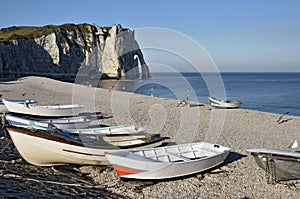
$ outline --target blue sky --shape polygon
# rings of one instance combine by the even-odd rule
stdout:
[[[133,0],[116,0],[112,1],[92,0],[83,1],[75,0],[54,0],[50,1],[32,0],[21,1],[17,0],[1,1],[0,24],[1,28],[12,26],[29,25],[40,26],[50,24],[77,23],[95,23],[101,26],[109,26],[115,23],[131,29],[137,29],[145,27],[158,27],[171,29],[182,33],[198,42],[209,54],[221,71],[233,71],[237,72],[252,71],[271,71],[300,72],[300,1],[296,0],[228,0],[224,1],[218,0],[190,0],[185,1],[167,0],[153,0],[149,1]],[[151,60],[150,54],[145,51],[146,58]],[[158,59],[165,57],[158,55]]]

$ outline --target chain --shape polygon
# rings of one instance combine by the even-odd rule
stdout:
[[[271,177],[270,175],[271,179],[271,184],[275,184],[276,177],[275,170],[275,163],[274,159],[270,159],[270,171]]]
[[[269,157],[267,157],[266,166],[266,170],[265,168],[266,174],[266,178],[268,183],[271,184],[275,184],[276,179],[275,168],[275,162],[273,158]]]
[[[269,183],[270,175],[269,159],[270,158],[267,158],[265,170],[265,176],[268,183]]]

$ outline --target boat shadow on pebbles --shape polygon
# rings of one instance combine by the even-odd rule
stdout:
[[[220,165],[222,166],[227,165],[234,162],[246,157],[247,157],[247,155],[241,154],[235,152],[231,152],[226,159],[223,164],[224,165]]]

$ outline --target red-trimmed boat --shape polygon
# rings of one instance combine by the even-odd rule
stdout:
[[[141,138],[131,138],[131,134],[124,134],[98,135],[94,138],[87,136],[72,135],[72,134],[61,130],[50,124],[49,123],[50,128],[47,130],[30,129],[26,128],[9,126],[5,127],[9,134],[15,146],[22,157],[28,162],[34,165],[43,166],[48,166],[68,164],[97,165],[107,165],[109,163],[104,154],[106,152],[114,152],[123,150],[138,149],[150,148],[158,146],[162,144],[166,137],[161,137],[157,134],[153,136],[149,134]],[[109,141],[109,139],[113,139],[115,141]],[[118,136],[120,136],[120,140],[118,141]]]

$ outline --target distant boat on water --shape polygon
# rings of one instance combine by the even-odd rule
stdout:
[[[242,103],[242,102],[235,100],[223,100],[217,99],[213,97],[208,97],[208,100],[211,106],[217,108],[239,108]]]
[[[289,115],[294,116],[300,116],[299,100],[300,92],[300,73],[295,72],[283,73],[272,72],[268,73],[252,72],[236,72],[208,73],[190,72],[177,74],[179,72],[173,73],[160,72],[162,73],[151,72],[152,79],[143,81],[142,85],[137,85],[133,92],[145,95],[149,95],[149,89],[155,86],[155,96],[159,96],[163,98],[180,99],[184,99],[188,96],[190,101],[204,103],[208,101],[207,98],[209,96],[218,98],[218,96],[212,94],[209,90],[214,88],[214,81],[221,75],[224,85],[225,93],[215,90],[213,93],[226,94],[227,99],[235,99],[244,103],[240,107],[247,109],[280,114],[289,111]],[[188,88],[190,88],[190,93],[183,92]]]

